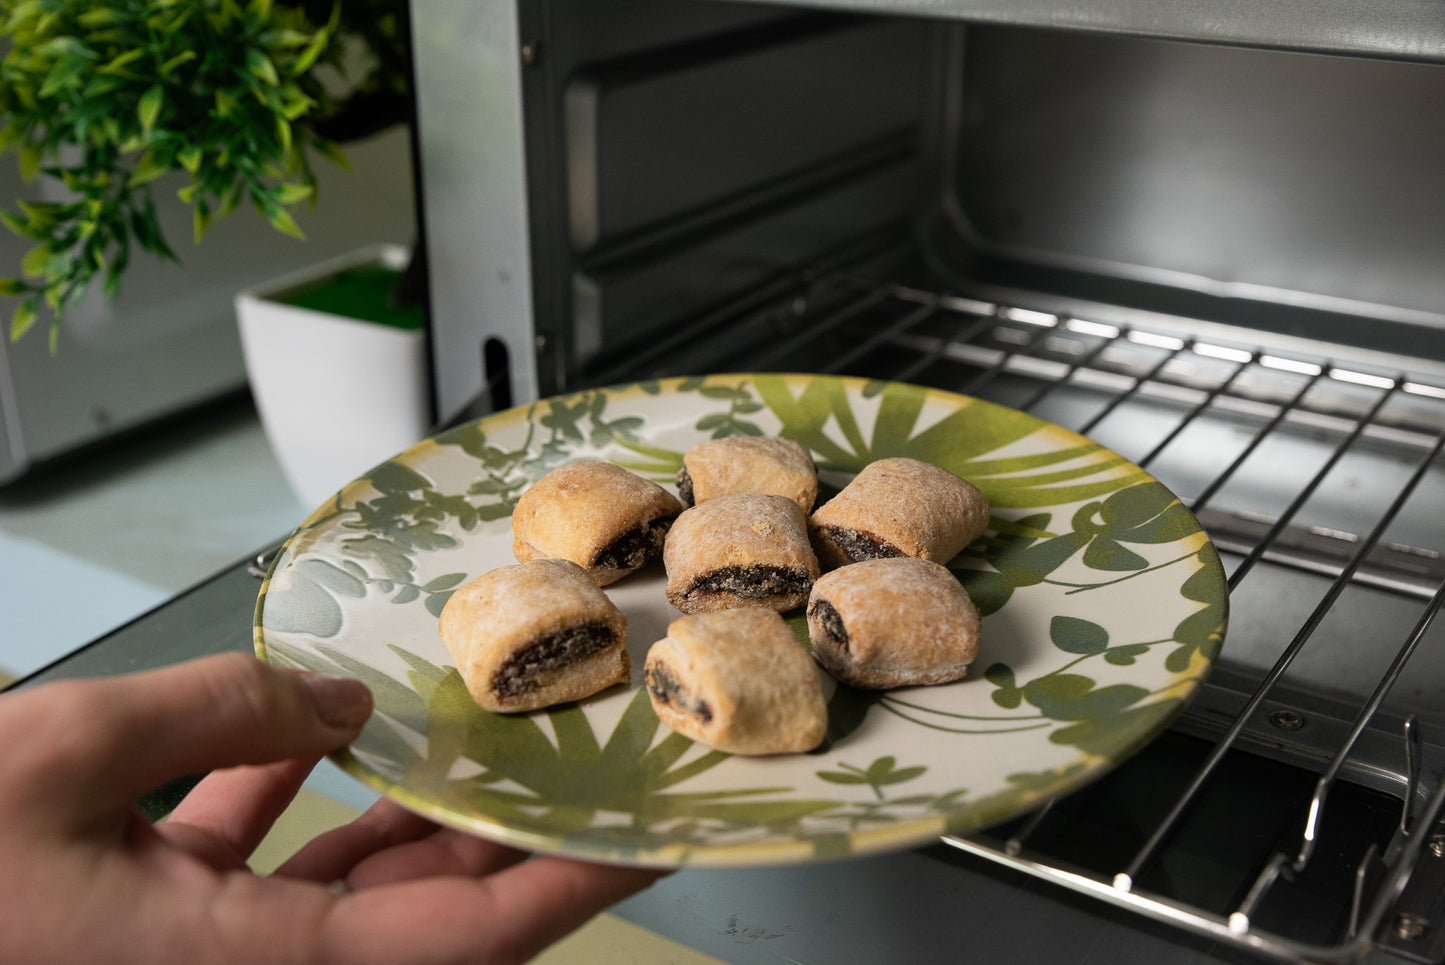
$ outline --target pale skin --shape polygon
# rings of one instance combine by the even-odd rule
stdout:
[[[245,862],[320,757],[353,739],[372,710],[370,693],[357,681],[278,670],[239,653],[124,677],[53,684],[0,697],[0,938],[6,960],[35,964],[171,962],[377,965],[524,962],[610,905],[653,883],[659,872],[529,854],[430,823],[384,798],[350,824],[316,837],[268,877],[251,873]],[[212,771],[161,823],[152,825],[133,806],[138,797],[176,777]]]

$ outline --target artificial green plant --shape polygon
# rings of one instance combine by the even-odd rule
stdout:
[[[135,249],[166,260],[177,259],[157,220],[155,189],[160,176],[180,171],[179,196],[192,210],[196,242],[213,221],[248,203],[280,232],[301,236],[292,209],[315,198],[317,183],[312,160],[319,155],[345,165],[339,145],[408,119],[408,47],[404,11],[396,0],[248,0],[0,0],[0,152],[14,152],[27,182],[41,175],[64,184],[63,200],[23,201],[0,217],[9,230],[34,244],[22,261],[22,278],[0,279],[0,293],[16,298],[9,337],[19,340],[48,313],[52,352],[65,311],[83,297],[97,279],[113,298]]]

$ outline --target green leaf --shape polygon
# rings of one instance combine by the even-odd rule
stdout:
[[[991,698],[995,704],[1004,709],[1015,709],[1022,705],[1023,691],[1016,687],[1000,687],[991,693]]]
[[[648,788],[661,786],[664,774],[691,743],[675,744],[655,755],[648,755],[659,724],[652,710],[647,688],[639,688],[601,751],[599,766],[627,769],[633,762],[640,762],[646,775],[644,782]]]
[[[1198,653],[1210,661],[1217,655],[1222,644],[1228,617],[1228,603],[1227,586],[1218,554],[1213,545],[1207,542],[1197,554],[1202,566],[1187,578],[1181,589],[1181,596],[1204,605],[1181,621],[1174,631],[1174,638],[1181,646],[1169,654],[1165,661],[1165,668],[1174,673],[1181,673],[1187,670],[1194,654]]]
[[[1000,610],[1012,596],[1016,586],[1000,573],[991,571],[966,569],[953,571],[982,617],[986,617]]]
[[[198,55],[194,50],[186,50],[169,59],[160,67],[159,72],[160,76],[164,78],[169,77],[176,69],[185,64],[197,59]]]
[[[1015,673],[1008,665],[1001,663],[994,663],[985,670],[984,679],[998,687],[1014,687],[1016,683]]]
[[[265,609],[268,629],[280,632],[304,632],[323,638],[333,637],[341,631],[343,623],[342,611],[334,596],[298,568],[294,580],[286,587],[272,583],[265,598]]]
[[[296,571],[337,594],[353,598],[363,598],[366,594],[366,584],[345,570],[324,559],[303,559],[295,565]]]
[[[293,76],[301,76],[311,69],[321,55],[326,49],[330,40],[329,31],[322,29],[317,31],[308,44],[292,65],[289,72]]]
[[[162,109],[165,95],[164,88],[158,84],[150,87],[139,99],[137,111],[142,130],[147,135],[151,134]]]
[[[10,338],[12,342],[17,341],[27,333],[35,324],[38,318],[37,305],[33,299],[27,299],[17,304],[12,317],[10,331]]]
[[[914,386],[888,385],[883,392],[878,413],[874,425],[871,453],[875,459],[897,454],[911,454],[909,439],[921,413],[926,397],[926,391]]]
[[[98,69],[101,73],[114,74],[128,73],[123,69],[147,54],[144,48],[132,48],[121,53]]]
[[[239,102],[232,94],[225,90],[217,90],[214,96],[216,116],[220,119],[226,120],[231,118],[239,109]]]
[[[372,469],[367,478],[378,491],[384,494],[408,494],[433,488],[431,481],[425,476],[397,461],[389,461]]]
[[[194,175],[199,171],[204,156],[203,150],[199,144],[190,144],[178,151],[177,160],[185,170]],[[193,185],[183,190],[193,192],[199,186]],[[189,202],[189,198],[182,198]]]
[[[871,783],[878,783],[885,780],[893,770],[896,764],[896,757],[888,755],[874,760],[866,770],[866,776]]]
[[[1091,541],[1085,550],[1082,558],[1085,565],[1095,569],[1113,572],[1124,572],[1142,570],[1148,568],[1148,560],[1121,545],[1113,539],[1106,536],[1100,536]]]
[[[281,82],[274,65],[269,57],[261,50],[257,48],[251,48],[246,51],[245,64],[247,71],[270,87],[276,87]]]
[[[282,233],[300,240],[305,240],[305,235],[289,212],[279,207],[266,212],[268,220],[274,229]]]
[[[821,779],[830,783],[845,785],[862,785],[870,783],[866,776],[842,771],[815,771],[816,776]]]
[[[13,213],[8,211],[0,211],[0,221],[10,232],[18,237],[38,240],[30,224]]]
[[[1036,585],[1062,566],[1090,541],[1089,534],[1075,532],[1037,542],[1023,539],[1006,544],[998,554],[987,554],[986,558],[1016,587]]]
[[[458,585],[466,579],[466,573],[452,573],[437,577],[429,581],[420,588],[426,592],[434,593],[453,588]]]
[[[27,141],[22,143],[18,149],[18,157],[21,177],[25,182],[33,181],[39,173],[44,160],[44,155],[39,145]]]
[[[77,17],[77,22],[88,29],[93,30],[125,21],[125,13],[112,7],[100,6],[82,11]],[[133,52],[139,55],[139,50]]]
[[[288,182],[277,186],[275,197],[278,202],[284,205],[293,205],[313,197],[316,189],[312,185]]]
[[[424,606],[431,615],[439,619],[446,604],[452,594],[451,591],[445,591],[428,595],[424,602]]]
[[[413,571],[411,559],[407,552],[393,541],[380,536],[368,535],[360,537],[346,539],[342,543],[342,552],[358,559],[369,559],[378,562],[390,578],[400,580],[410,580]]]
[[[148,183],[165,174],[169,169],[168,164],[163,163],[161,151],[153,148],[145,152],[137,162],[127,182],[127,186],[133,188]]]
[[[985,670],[985,679],[997,688],[990,695],[993,702],[1004,709],[1016,709],[1022,704],[1023,692],[1016,684],[1014,671],[1008,666],[1002,663],[995,663]]]
[[[1115,715],[1148,696],[1148,691],[1142,687],[1121,684],[1097,688],[1094,679],[1082,675],[1058,673],[1039,678],[1024,685],[1023,690],[1025,699],[1049,717],[1058,720],[1080,720],[1106,718]]]
[[[86,61],[77,56],[66,56],[55,63],[48,73],[39,93],[40,97],[44,99],[51,98],[67,89],[77,87],[80,79],[86,67]]]
[[[896,760],[892,755],[877,758],[867,769],[866,774],[869,783],[876,786],[900,783],[910,780],[926,772],[926,767],[918,766],[898,768]]]
[[[410,673],[425,679],[432,686],[440,684],[447,676],[448,670],[430,662],[406,649],[390,643],[388,649],[403,659],[409,665]]]
[[[1052,618],[1050,625],[1050,637],[1055,646],[1066,652],[1077,654],[1094,654],[1101,653],[1108,648],[1109,636],[1107,630],[1100,625],[1089,620],[1061,615],[1057,615]]]
[[[22,259],[21,264],[22,272],[28,277],[40,277],[44,276],[51,259],[52,253],[49,248],[43,245],[39,245],[29,250]]]
[[[1136,658],[1147,653],[1151,647],[1147,644],[1132,644],[1114,648],[1107,651],[1104,658],[1107,663],[1118,666],[1127,666],[1132,665],[1136,662]]]

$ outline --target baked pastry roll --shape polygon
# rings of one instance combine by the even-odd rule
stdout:
[[[682,503],[687,507],[720,495],[741,492],[762,492],[785,496],[797,502],[805,514],[812,512],[818,491],[817,470],[809,450],[796,441],[779,437],[737,436],[710,440],[695,446],[684,455],[683,466],[677,477],[677,486]]]
[[[970,482],[940,467],[911,458],[895,457],[870,462],[844,489],[813,513],[809,523],[814,546],[821,563],[830,568],[866,559],[907,556],[945,563],[986,531],[991,510],[987,498]]]
[[[627,619],[580,566],[564,559],[543,559],[495,569],[466,583],[452,594],[440,614],[439,630],[473,699],[487,711],[522,712],[584,698],[630,678],[630,662],[625,646]]]
[[[652,645],[645,661],[644,680],[655,714],[663,723],[684,736],[729,753],[748,755],[806,752],[820,744],[827,730],[827,711],[818,667],[776,611],[750,607],[685,616],[670,623],[666,637]]]
[[[858,688],[877,689],[945,683],[963,678],[977,652],[980,627],[979,613],[961,583],[941,564],[908,556],[861,561],[829,572],[817,580],[809,599],[806,615],[814,657],[835,679]]]
[[[659,555],[669,527],[682,508],[676,497],[658,485],[614,464],[598,461],[579,461],[561,465],[534,482],[520,497],[512,513],[513,553],[522,562],[546,558],[569,559],[586,569],[599,586],[609,585],[640,568]]]
[[[806,518],[798,504],[783,496],[758,493],[736,493],[712,498],[681,513],[666,538],[663,555],[667,575],[666,598],[676,609],[691,613],[751,605],[781,611],[803,605],[820,570],[808,538]]]

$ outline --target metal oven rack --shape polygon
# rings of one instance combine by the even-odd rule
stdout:
[[[825,274],[709,322],[729,334],[722,352],[690,333],[627,366],[628,377],[697,371],[821,371],[916,382],[1013,405],[1090,436],[1152,472],[1190,505],[1221,550],[1230,573],[1231,623],[1223,654],[1205,690],[1175,729],[1190,753],[1169,749],[1167,767],[1131,762],[1099,783],[1131,780],[1156,792],[1151,811],[1129,824],[1109,853],[1076,855],[1078,839],[1097,837],[1085,790],[1010,826],[944,844],[1193,931],[1236,951],[1294,961],[1357,960],[1376,953],[1430,962],[1445,958],[1445,920],[1439,907],[1445,848],[1437,823],[1445,806],[1439,705],[1445,669],[1431,626],[1445,599],[1445,371],[1425,362],[1283,338],[1260,344],[1253,332],[1147,316],[1137,326],[837,274]],[[1272,810],[1271,833],[1230,860],[1231,837],[1252,836],[1242,816]],[[1207,855],[1199,875],[1178,854],[1191,837]],[[1283,780],[1287,773],[1297,789],[1262,802]],[[1328,893],[1342,910],[1325,914],[1318,896]],[[1196,884],[1209,875],[1227,880],[1210,890]]]

